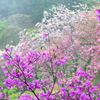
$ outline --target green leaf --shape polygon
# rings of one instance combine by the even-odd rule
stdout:
[[[56,56],[58,55],[54,54],[54,58],[58,57]]]

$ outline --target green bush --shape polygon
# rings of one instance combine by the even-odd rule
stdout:
[[[7,21],[8,21],[9,24],[17,25],[22,24],[30,23],[31,21],[31,16],[29,15],[19,14],[16,14],[9,16]]]
[[[4,21],[0,20],[0,33],[7,25],[7,21],[5,19]]]

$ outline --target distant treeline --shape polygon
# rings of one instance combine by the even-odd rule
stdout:
[[[16,14],[22,14],[31,15],[32,19],[33,22],[35,23],[41,20],[43,16],[43,11],[46,10],[50,9],[52,6],[53,5],[55,5],[61,3],[67,6],[68,8],[69,6],[71,10],[72,8],[73,10],[72,5],[75,5],[75,1],[77,5],[78,3],[87,4],[89,7],[90,9],[95,3],[95,1],[91,0],[0,0],[0,17],[5,17],[5,18],[11,15]]]

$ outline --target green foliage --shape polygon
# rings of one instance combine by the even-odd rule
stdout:
[[[32,29],[34,28],[28,28],[27,31],[31,33],[37,33],[38,29],[36,28]]]
[[[10,96],[11,100],[16,100],[14,99],[18,98],[18,94],[13,94],[11,95]]]
[[[15,100],[15,98],[18,98],[18,94],[16,93],[17,89],[18,88],[15,87],[11,88],[8,92],[9,97],[10,95],[11,100]]]
[[[38,29],[36,28],[28,28],[26,29],[28,33],[28,34],[25,35],[30,38],[37,36],[35,35],[40,33],[38,33]]]
[[[6,92],[7,95],[10,96],[11,100],[16,100],[14,99],[18,98],[19,93],[17,93],[17,89],[18,91],[17,87],[14,87],[10,89],[5,88],[2,90],[0,90],[0,92]]]
[[[36,75],[37,79],[41,79],[42,75],[42,74],[43,73],[38,71],[37,73],[37,77]]]
[[[98,82],[99,84],[100,80],[100,74],[96,76],[93,81],[96,86]]]
[[[7,25],[7,21],[6,20],[2,21],[4,20],[0,20],[0,39],[2,39],[3,32],[4,32]]]
[[[17,25],[20,24],[24,24],[32,22],[31,21],[31,16],[29,15],[19,14],[15,14],[8,17],[8,23],[11,24]]]
[[[17,87],[15,87],[11,88],[8,92],[8,95],[12,95],[13,94],[17,91]]]
[[[0,33],[7,25],[7,21],[5,19],[4,21],[0,20]]]
[[[25,28],[29,27],[31,24],[30,25],[31,19],[30,15],[19,14],[15,14],[10,16],[9,16],[6,21],[2,21],[1,19],[0,24],[1,22],[0,27],[0,49],[3,49],[6,45],[12,43],[9,41],[13,41],[12,45],[16,45],[19,41],[19,38],[18,33]]]
[[[19,39],[18,40],[18,36],[17,32],[18,34],[21,30],[21,28],[17,26],[13,25],[8,25],[4,28],[6,29],[3,29],[0,35],[1,39],[0,37],[0,49],[3,48],[8,44],[10,44],[10,41],[14,41],[13,44],[16,45],[18,43]]]

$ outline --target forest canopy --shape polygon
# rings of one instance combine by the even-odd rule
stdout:
[[[66,5],[68,8],[69,6],[72,11],[72,8],[73,10],[72,5],[75,5],[75,3],[78,4],[78,3],[87,4],[90,9],[95,3],[96,5],[95,1],[91,0],[51,0],[53,1],[49,0],[0,0],[0,15],[3,17],[7,17],[14,14],[19,14],[17,13],[22,14],[31,15],[33,21],[36,22],[40,21],[41,20],[43,16],[43,12],[46,10],[50,9],[52,6],[52,5],[56,5],[60,3]]]

